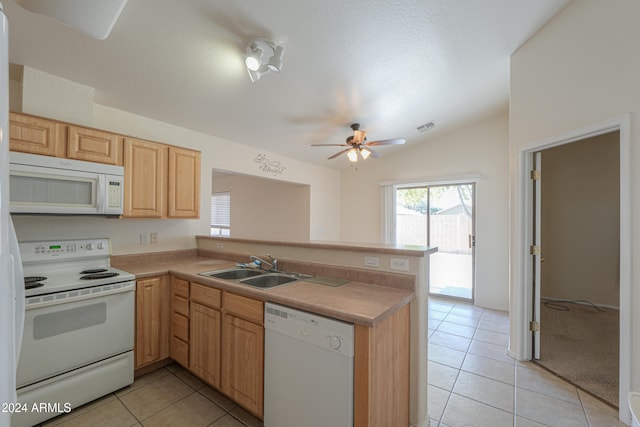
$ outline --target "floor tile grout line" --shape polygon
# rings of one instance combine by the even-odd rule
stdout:
[[[115,391],[113,394],[127,411],[128,411],[137,422],[138,424],[143,425],[142,420],[139,419],[131,410],[121,399],[120,397],[115,394]],[[135,378],[134,381],[135,383]]]
[[[456,325],[469,327],[474,329],[473,336],[466,351],[459,369],[431,360],[432,362],[458,370],[451,391],[442,388],[432,384],[429,385],[440,389],[448,393],[448,396],[440,420],[437,420],[439,426],[444,426],[443,419],[451,400],[451,395],[455,394],[505,412],[505,410],[483,402],[464,396],[458,394],[453,391],[462,371],[508,385],[513,388],[514,397],[513,408],[513,425],[516,426],[516,421],[519,416],[517,413],[517,401],[518,391],[524,391],[548,398],[556,400],[580,407],[588,426],[592,425],[588,415],[584,400],[576,388],[579,403],[533,390],[518,386],[517,375],[517,371],[519,366],[525,369],[529,369],[527,366],[514,359],[512,365],[514,380],[514,384],[506,383],[498,379],[478,374],[474,372],[463,369],[464,364],[469,354],[479,357],[492,360],[499,363],[506,363],[506,362],[479,354],[470,353],[468,348],[476,341],[498,346],[504,347],[493,342],[484,341],[474,338],[479,330],[484,330],[497,333],[504,335],[508,335],[509,331],[490,329],[481,326],[482,319],[485,319],[485,314],[494,312],[493,310],[483,309],[480,319],[475,326],[464,325],[446,321],[446,317],[438,321],[438,326],[431,331],[435,332],[438,331],[444,334],[448,334],[457,337],[469,339],[468,337],[445,331],[439,329],[443,322],[452,323]],[[522,418],[544,425],[543,423],[529,418],[520,416]],[[609,415],[591,407],[591,410],[604,415]],[[453,304],[447,313],[451,313],[457,304]],[[452,350],[461,351],[453,348],[441,345],[441,347],[447,348]],[[562,383],[575,387],[571,384],[563,380]]]

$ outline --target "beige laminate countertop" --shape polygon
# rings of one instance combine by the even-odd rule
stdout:
[[[281,304],[352,323],[371,326],[391,314],[411,301],[415,295],[414,291],[351,281],[336,287],[307,282],[302,280],[268,289],[260,289],[226,280],[211,278],[199,275],[198,273],[235,267],[234,262],[203,257],[191,257],[168,262],[152,262],[121,265],[116,267],[134,274],[137,279],[170,273],[178,277],[257,299]]]

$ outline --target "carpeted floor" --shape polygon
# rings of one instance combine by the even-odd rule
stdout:
[[[572,303],[563,303],[555,302],[545,305],[544,300],[541,305],[540,340],[541,357],[539,363],[546,368],[614,406],[619,407],[618,397],[619,359],[619,311],[606,308],[597,309],[591,306]]]

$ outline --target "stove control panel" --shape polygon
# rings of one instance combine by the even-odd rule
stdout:
[[[48,259],[54,260],[59,259],[79,259],[89,257],[109,257],[110,253],[110,242],[108,238],[100,238],[96,239],[66,240],[31,242],[19,242],[20,253],[23,263],[33,261],[43,262]]]

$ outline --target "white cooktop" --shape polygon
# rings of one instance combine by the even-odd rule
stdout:
[[[135,280],[135,276],[128,272],[114,268],[110,266],[110,241],[106,237],[96,239],[85,239],[27,242],[19,242],[25,280],[33,288],[27,288],[24,293],[27,297],[128,281]]]

